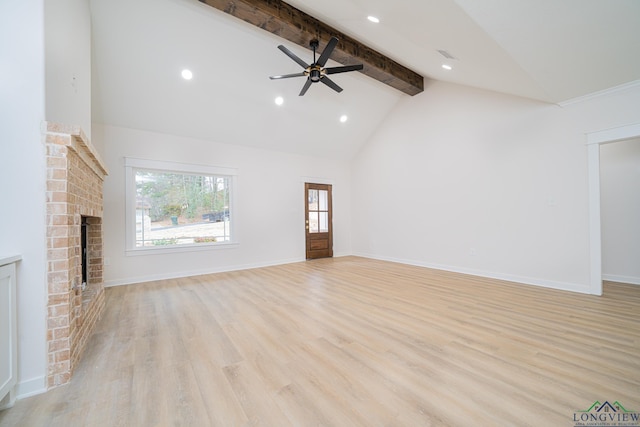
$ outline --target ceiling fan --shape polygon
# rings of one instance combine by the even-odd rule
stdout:
[[[306,63],[283,45],[279,45],[278,48],[297,63],[306,69],[303,72],[291,74],[274,76],[269,76],[272,80],[306,76],[307,80],[298,96],[303,96],[307,91],[312,83],[322,82],[337,92],[341,92],[343,89],[326,76],[327,75],[360,70],[364,69],[362,64],[324,68],[326,63],[339,40],[335,37],[332,37],[320,56],[316,61],[316,51],[320,42],[316,39],[311,40],[310,46],[313,50],[314,56],[314,62],[310,65]]]

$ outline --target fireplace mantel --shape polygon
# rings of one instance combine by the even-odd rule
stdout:
[[[103,177],[108,175],[108,171],[101,157],[82,130],[79,126],[74,126],[66,125],[54,122],[44,122],[44,134],[53,136],[58,135],[64,138],[63,145],[66,145],[82,157],[85,163],[93,169],[96,174]]]

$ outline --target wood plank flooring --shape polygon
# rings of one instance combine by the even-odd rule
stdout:
[[[538,426],[574,426],[574,412],[587,409],[596,401],[621,402],[627,410],[640,411],[640,286],[606,283],[602,298],[354,257],[346,257],[111,288],[107,289],[106,310],[69,385],[17,402],[14,408],[0,412],[0,426]]]

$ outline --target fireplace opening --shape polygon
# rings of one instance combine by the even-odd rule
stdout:
[[[87,221],[87,217],[83,216],[81,218],[81,277],[81,287],[83,291],[86,289],[88,278],[88,235],[89,225]]]

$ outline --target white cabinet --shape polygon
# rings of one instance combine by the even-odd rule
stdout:
[[[15,388],[17,381],[17,326],[16,303],[16,266],[15,262],[19,261],[21,257],[10,257],[8,258],[0,258],[0,409],[12,406],[15,399]]]

